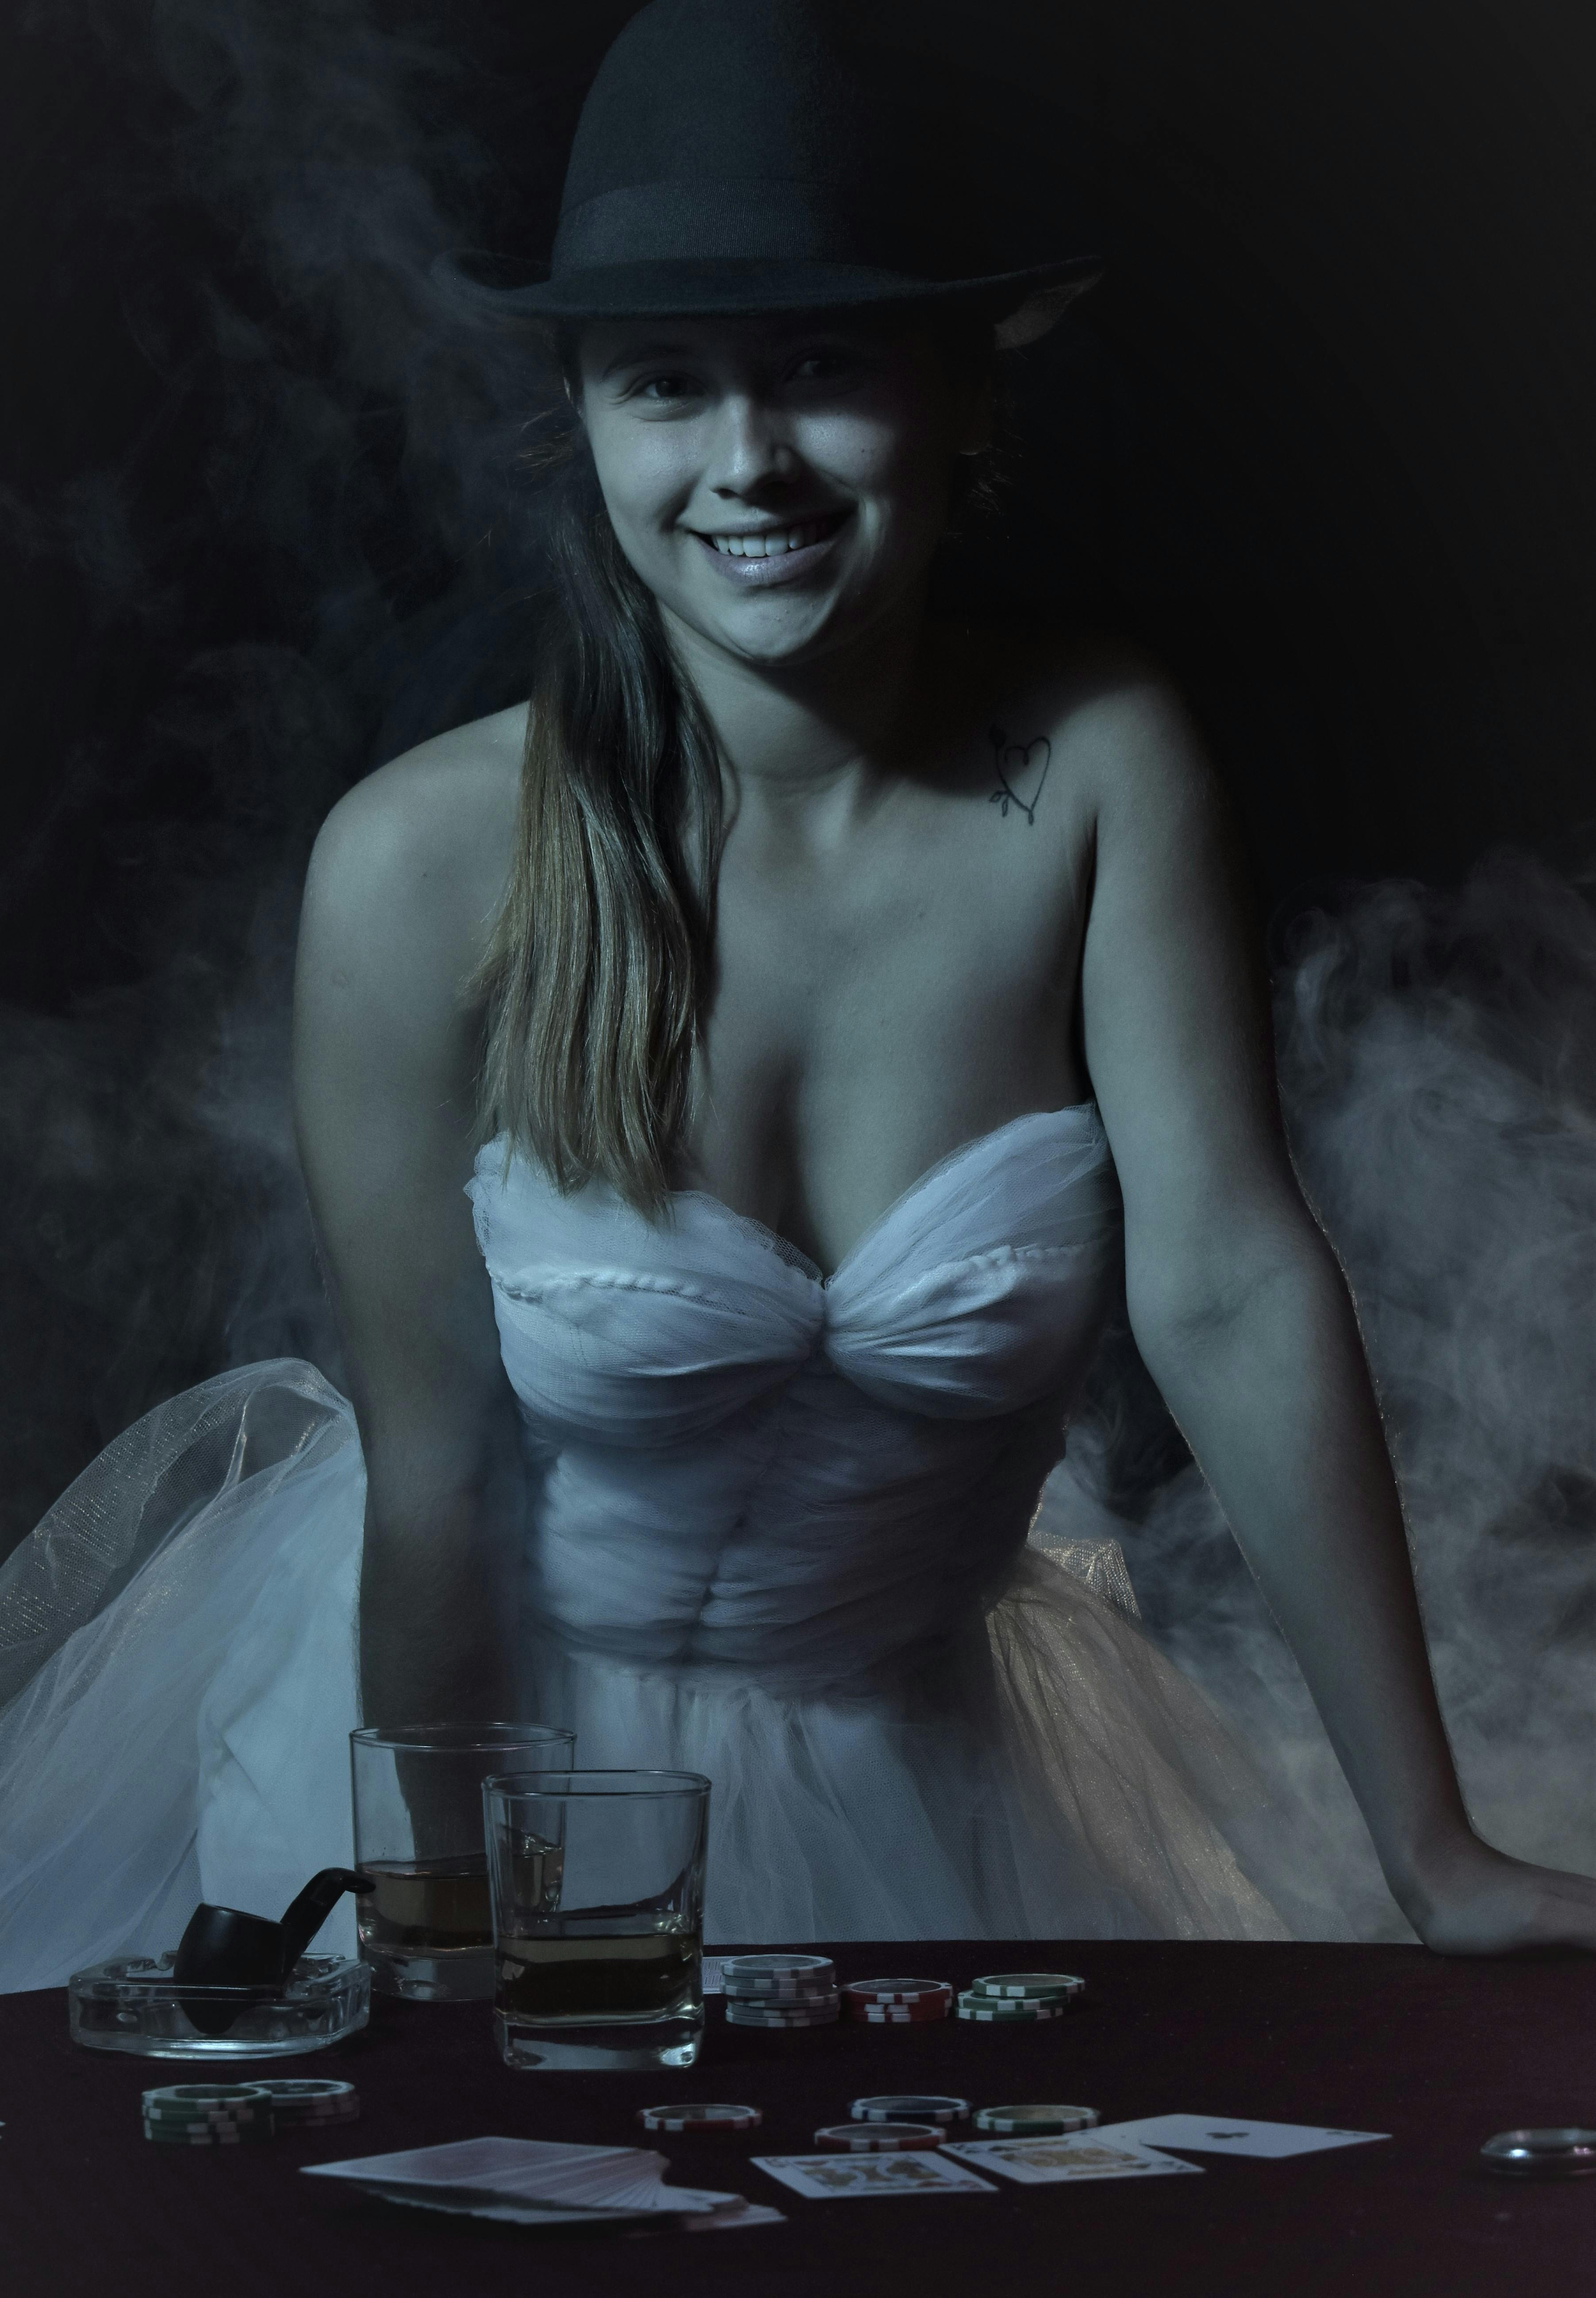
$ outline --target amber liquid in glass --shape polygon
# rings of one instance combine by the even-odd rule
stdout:
[[[699,1994],[700,1938],[696,1930],[585,1937],[505,1934],[500,1938],[495,1964],[495,2008],[511,2021],[646,2020],[696,2009]]]
[[[406,1863],[363,1862],[363,1872],[376,1879],[376,1890],[358,1899],[358,1930],[362,1947],[379,1955],[440,1955],[457,1951],[492,1948],[492,1938],[490,1888],[485,1855]]]

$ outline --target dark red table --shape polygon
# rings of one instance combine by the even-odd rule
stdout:
[[[981,1970],[1047,1966],[1082,1972],[1091,1998],[1068,2018],[1017,2032],[956,2023],[887,2031],[854,2024],[795,2035],[729,2030],[715,2001],[699,2067],[668,2076],[511,2073],[492,2054],[485,2010],[379,2003],[363,2036],[276,2071],[339,2073],[358,2082],[365,2113],[347,2132],[219,2152],[159,2149],[140,2136],[139,2092],[184,2074],[173,2062],[113,2058],[71,2046],[61,1991],[0,1998],[0,2245],[7,2298],[535,2298],[679,2290],[711,2298],[934,2293],[1118,2298],[1511,2298],[1589,2291],[1596,2278],[1596,2180],[1519,2186],[1482,2171],[1476,2158],[1484,2137],[1513,2124],[1596,2123],[1596,1964],[1586,1961],[1456,1962],[1400,1947],[1030,1943],[837,1948],[843,1979],[906,1968],[964,1982]],[[1206,2158],[1203,2178],[907,2199],[800,2200],[749,2165],[754,2153],[808,2151],[817,2125],[844,2118],[855,2095],[902,2088],[953,2091],[979,2103],[1054,2098],[1095,2105],[1105,2121],[1177,2110],[1388,2130],[1390,2142],[1276,2162]],[[301,2163],[487,2133],[658,2145],[682,2182],[733,2189],[786,2211],[787,2224],[713,2235],[540,2235],[357,2200],[296,2175]],[[758,2132],[643,2139],[633,2111],[658,2098],[752,2100],[765,2111]]]

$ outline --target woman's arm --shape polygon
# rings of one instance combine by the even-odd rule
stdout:
[[[1560,1943],[1596,1947],[1596,1882],[1509,1860],[1478,1841],[1468,1820],[1435,1695],[1396,1487],[1352,1303],[1340,1268],[1302,1201],[1289,1161],[1276,1103],[1268,1010],[1234,841],[1220,796],[1174,704],[1149,684],[1095,700],[1071,732],[1096,796],[1096,860],[1082,988],[1087,1060],[1124,1191],[1128,1303],[1137,1345],[1204,1471],[1303,1672],[1400,1905],[1428,1944],[1462,1951]]]
[[[429,745],[360,784],[334,811],[318,839],[307,882],[295,985],[294,1093],[300,1150],[327,1277],[344,1338],[368,1477],[360,1619],[362,1715],[379,1724],[513,1715],[524,1491],[513,1398],[500,1364],[492,1300],[464,1190],[473,1166],[472,1095],[477,1023],[461,992],[482,947],[513,835],[514,767],[492,721]]]

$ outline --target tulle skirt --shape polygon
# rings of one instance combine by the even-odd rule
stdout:
[[[310,1366],[285,1359],[224,1374],[158,1408],[105,1449],[0,1571],[0,1991],[51,1986],[106,1955],[170,1947],[199,1898],[276,1916],[313,1870],[352,1859],[347,1735],[357,1719],[356,1609],[366,1478],[351,1409]],[[1137,1626],[1113,1558],[1075,1557],[1076,1569],[1028,1549],[984,1617],[889,1682],[820,1696],[781,1696],[726,1669],[639,1669],[535,1637],[527,1657],[528,1719],[575,1727],[581,1764],[688,1769],[713,1781],[706,1935],[712,1940],[1067,1937],[1285,1938],[1286,1926],[1239,1864],[1229,1838],[1255,1820],[1261,1790],[1214,1713]],[[351,1949],[352,1915],[345,1900],[318,1944]]]

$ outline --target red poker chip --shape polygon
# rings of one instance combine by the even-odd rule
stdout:
[[[815,2144],[823,2150],[847,2152],[907,2151],[939,2147],[947,2133],[939,2126],[906,2122],[856,2122],[821,2128],[815,2132]]]
[[[953,1990],[948,1982],[934,1980],[888,1979],[848,1982],[841,1990],[852,2004],[862,2005],[914,2006],[951,2000]]]

